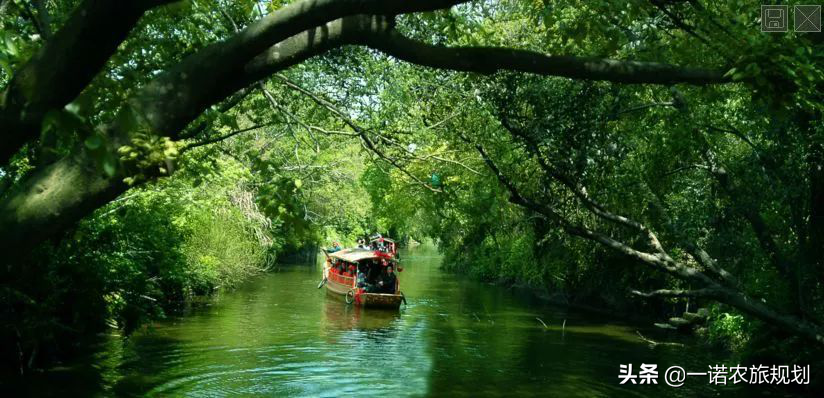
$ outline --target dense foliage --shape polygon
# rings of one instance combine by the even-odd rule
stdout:
[[[824,128],[822,124],[824,72],[820,35],[761,33],[758,28],[760,7],[753,2],[535,1],[470,2],[442,11],[456,1],[410,3],[362,1],[364,17],[326,2],[303,10],[313,23],[287,17],[303,3],[191,0],[151,9],[111,49],[109,60],[76,93],[60,85],[37,102],[37,56],[61,50],[51,38],[71,35],[51,28],[71,24],[70,12],[92,3],[77,1],[24,1],[1,0],[0,86],[4,87],[3,122],[11,130],[0,164],[0,249],[20,244],[21,253],[10,253],[3,280],[3,357],[11,368],[24,369],[60,356],[73,336],[90,336],[109,324],[130,331],[193,297],[236,284],[284,254],[335,241],[347,243],[371,231],[435,241],[446,256],[446,268],[490,280],[536,287],[560,302],[590,305],[661,320],[706,310],[709,319],[696,328],[706,339],[749,355],[773,356],[787,363],[811,363],[822,351],[824,251]],[[48,102],[64,95],[65,103]]]
[[[695,7],[627,3],[624,11],[615,12],[613,4],[594,2],[585,7],[556,5],[536,8],[520,5],[491,10],[492,17],[463,32],[447,22],[443,40],[459,43],[506,38],[507,45],[552,51],[686,62],[690,58],[729,67],[729,75],[745,84],[707,87],[637,87],[501,73],[490,77],[427,72],[411,68],[391,74],[392,98],[417,97],[420,102],[397,123],[417,123],[418,134],[412,141],[427,153],[453,153],[449,161],[416,168],[418,175],[437,174],[443,183],[437,194],[418,186],[416,199],[409,200],[408,189],[381,178],[369,185],[374,199],[391,201],[390,209],[407,212],[403,220],[416,219],[413,229],[436,238],[447,255],[448,267],[492,280],[529,284],[544,289],[558,301],[587,304],[668,318],[706,306],[711,317],[707,327],[697,328],[712,342],[756,355],[779,355],[784,361],[813,362],[821,350],[810,348],[804,339],[775,339],[787,335],[788,329],[750,317],[754,312],[709,292],[679,270],[692,268],[706,273],[719,266],[736,279],[729,285],[801,320],[822,321],[821,239],[822,125],[821,121],[823,72],[820,41],[808,35],[761,35],[755,25],[758,10],[744,4],[712,5],[739,17],[736,24],[713,22],[713,12]],[[685,264],[665,272],[651,260],[645,265],[636,248],[673,259],[671,264]],[[433,124],[442,132],[431,142]],[[705,263],[700,254],[705,250],[713,261]],[[654,231],[655,241],[647,241],[647,229]],[[569,40],[584,33],[590,40]],[[624,25],[610,19],[628,17]],[[492,173],[477,173],[488,165]],[[476,20],[460,20],[464,27]],[[642,223],[641,234],[632,222]],[[640,302],[638,295],[654,297]],[[654,247],[661,240],[664,250]]]

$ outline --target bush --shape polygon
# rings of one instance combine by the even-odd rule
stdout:
[[[210,294],[220,288],[232,287],[262,269],[268,257],[276,248],[257,219],[230,201],[230,196],[239,190],[236,177],[214,176],[209,191],[201,191],[180,177],[162,182],[163,190],[151,185],[135,190],[85,219],[59,241],[42,245],[36,256],[16,269],[10,270],[0,286],[0,338],[3,362],[16,373],[26,368],[37,367],[70,355],[84,345],[84,341],[109,327],[117,327],[127,335],[151,320],[162,318],[170,311],[178,310],[193,296]]]

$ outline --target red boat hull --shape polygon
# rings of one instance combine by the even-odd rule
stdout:
[[[364,307],[373,308],[398,309],[403,299],[403,295],[396,289],[395,294],[379,293],[366,293],[355,287],[355,278],[330,272],[325,272],[327,276],[326,288],[327,294],[339,299],[343,299],[345,302]]]

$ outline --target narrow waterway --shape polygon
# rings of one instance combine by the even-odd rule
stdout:
[[[440,258],[432,248],[424,247],[402,253],[401,287],[410,301],[397,312],[362,310],[325,297],[325,292],[316,288],[320,275],[320,263],[286,267],[257,278],[182,317],[170,319],[126,339],[111,337],[96,353],[80,363],[52,370],[28,380],[28,394],[63,396],[307,396],[513,396],[606,397],[627,396],[752,396],[752,392],[709,386],[707,377],[690,377],[680,389],[665,385],[662,371],[674,364],[699,373],[724,360],[700,347],[651,347],[637,338],[637,327],[585,313],[557,308],[513,290],[456,277],[439,271]],[[658,364],[658,385],[619,385],[619,365],[633,363],[636,372],[641,363]]]

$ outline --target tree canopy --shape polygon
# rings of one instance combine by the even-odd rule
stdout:
[[[182,277],[160,279],[173,288],[150,287],[138,276],[108,291],[149,297],[156,288],[171,296],[227,285],[252,270],[238,265],[218,267],[243,253],[258,263],[309,244],[353,239],[374,229],[438,242],[454,271],[542,286],[571,301],[587,299],[605,306],[671,304],[673,308],[688,299],[713,306],[716,335],[734,321],[737,332],[792,336],[790,344],[824,343],[821,300],[824,277],[824,154],[822,42],[820,34],[759,32],[759,4],[745,1],[593,1],[587,2],[419,0],[174,1],[4,0],[0,3],[0,86],[4,91],[0,104],[0,250],[9,275],[26,274],[25,282],[6,275],[3,282],[36,283],[36,269],[131,269],[140,275],[160,275],[187,264]],[[123,242],[157,230],[139,249],[172,252],[151,271]],[[234,225],[235,245],[223,252],[210,225]],[[113,243],[76,257],[110,236]],[[138,303],[118,296],[107,303]]]

